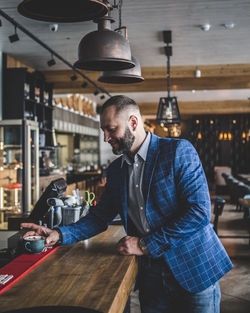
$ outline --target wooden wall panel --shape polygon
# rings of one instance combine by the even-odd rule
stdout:
[[[181,115],[206,114],[223,114],[246,113],[250,113],[250,100],[228,100],[226,101],[207,101],[185,102],[178,102],[179,109]],[[149,103],[139,103],[140,108],[143,115],[147,116],[148,115],[157,115],[158,103]]]
[[[171,67],[171,90],[181,91],[182,90],[209,90],[232,89],[241,89],[250,88],[250,64],[234,64],[232,65],[220,65],[198,66],[179,66]],[[98,82],[98,78],[101,72],[89,71],[83,71],[86,75],[101,86],[107,89],[111,93],[142,92],[165,91],[167,86],[166,77],[166,67],[144,67],[142,70],[142,75],[146,81],[134,84],[107,84]],[[86,93],[91,93],[95,91],[95,87],[90,84],[84,89],[81,86],[83,79],[81,76],[76,81],[72,82],[70,78],[74,73],[70,70],[64,70],[62,71],[47,71],[43,72],[47,80],[54,83],[55,93],[82,93],[83,91]],[[198,68],[201,72],[201,77],[196,79],[195,72]]]

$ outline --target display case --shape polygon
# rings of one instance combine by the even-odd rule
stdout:
[[[52,84],[45,81],[45,79],[42,73],[38,71],[32,72],[33,73],[28,72],[26,68],[8,68],[4,70],[3,81],[4,88],[3,89],[3,119],[21,119],[37,121],[39,129],[39,143],[40,149],[45,149],[45,150],[53,148],[54,144],[53,139],[53,112],[54,108],[52,99],[53,97],[53,93]]]
[[[19,119],[17,120],[4,120],[0,121],[0,229],[8,229],[8,218],[13,215],[28,216],[39,197],[39,131],[38,122],[30,120],[25,120]]]
[[[76,163],[78,164],[86,170],[88,171],[91,170],[96,170],[100,167],[99,148],[99,137],[97,136],[83,135],[76,135],[74,145],[75,149],[75,153],[74,155],[76,159]]]

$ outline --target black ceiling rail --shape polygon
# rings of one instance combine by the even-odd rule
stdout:
[[[110,98],[111,96],[111,95],[108,91],[101,87],[93,81],[87,76],[79,70],[72,65],[71,63],[66,60],[51,48],[46,44],[21,25],[12,18],[10,16],[0,9],[0,15],[10,22],[12,24],[19,29],[28,36],[47,50],[54,56],[60,60],[69,67],[75,72],[81,76],[90,83],[97,89],[103,93],[107,94]]]

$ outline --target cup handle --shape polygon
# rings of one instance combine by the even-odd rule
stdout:
[[[30,248],[30,244],[31,243],[27,242],[25,244],[25,249],[30,252],[32,252],[32,250]]]

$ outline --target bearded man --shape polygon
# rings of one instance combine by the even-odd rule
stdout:
[[[111,163],[108,170],[105,190],[97,206],[90,210],[88,215],[82,218],[77,223],[52,230],[33,224],[22,224],[22,226],[32,228],[26,235],[45,235],[47,244],[52,245],[57,243],[61,239],[62,244],[68,244],[89,238],[105,230],[116,215],[120,214],[127,235],[118,242],[117,247],[118,252],[123,255],[137,255],[139,260],[139,272],[137,282],[142,313],[173,313],[177,312],[194,313],[218,313],[220,309],[220,292],[218,280],[232,268],[232,264],[224,248],[210,225],[211,206],[207,181],[199,158],[193,146],[186,140],[167,138],[160,138],[144,130],[143,124],[138,105],[130,98],[123,96],[114,96],[104,103],[101,114],[101,127],[104,133],[104,140],[112,146],[113,153],[121,156]]]

